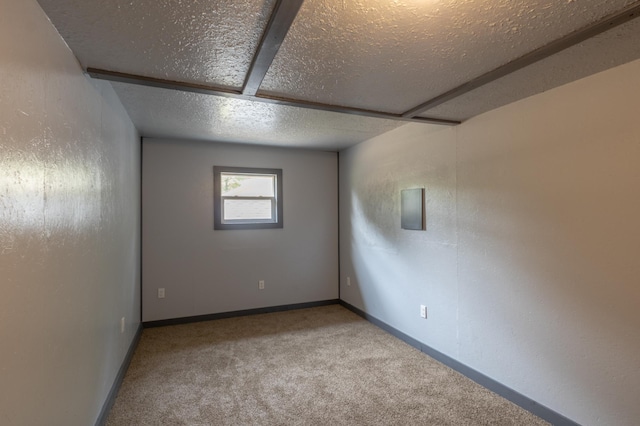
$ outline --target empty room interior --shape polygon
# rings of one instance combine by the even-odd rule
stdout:
[[[0,282],[0,425],[101,425],[127,398],[117,398],[145,367],[144,346],[161,340],[172,357],[182,354],[178,339],[213,326],[225,345],[246,345],[261,337],[281,348],[293,337],[275,332],[288,317],[305,339],[305,356],[317,360],[313,374],[331,381],[323,362],[357,352],[324,350],[323,327],[336,327],[358,347],[378,343],[377,352],[398,346],[407,357],[435,363],[476,387],[549,424],[631,426],[640,423],[640,1],[621,0],[198,0],[0,0]],[[464,421],[427,421],[426,397],[411,397],[412,412],[403,417],[405,394],[394,392],[393,420],[356,412],[364,404],[385,404],[386,381],[341,374],[340,393],[372,381],[362,400],[297,412],[295,420],[281,421],[256,405],[233,420],[197,421],[174,409],[165,424],[315,424],[333,410],[339,424],[477,424],[530,424],[510,418],[486,420],[481,408]],[[368,372],[420,384],[422,370],[390,368],[391,363],[377,363],[372,349]],[[285,361],[254,375],[256,381],[276,370],[281,389],[294,382]],[[230,330],[231,325],[252,324],[244,342]],[[231,364],[219,363],[224,371],[199,372],[241,377]],[[174,367],[187,367],[189,357],[171,358]],[[456,402],[440,401],[455,419]],[[313,319],[325,325],[303,326]]]

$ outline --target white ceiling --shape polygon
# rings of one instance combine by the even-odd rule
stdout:
[[[462,1],[458,0],[394,0],[322,1],[311,0],[304,3],[261,88],[279,94],[295,93],[300,99],[400,113],[567,34],[632,2],[628,0],[589,1],[505,0]]]
[[[640,6],[640,1],[622,0],[304,0],[256,95],[242,96],[243,85],[277,0],[38,0],[83,67],[128,74],[128,83],[112,83],[142,135],[339,150],[404,124],[398,118],[415,107],[531,53],[631,7]],[[634,19],[623,24],[502,77],[418,113],[418,117],[461,121],[486,111],[640,57],[640,20]],[[202,85],[208,93],[234,92],[232,97],[190,92],[184,83]],[[173,88],[148,87],[149,78],[168,84]],[[356,115],[314,109],[348,110]],[[289,105],[274,103],[274,98],[284,98]],[[360,116],[372,113],[389,119]],[[284,5],[297,0],[281,0]],[[290,106],[301,104],[312,109]]]
[[[141,133],[146,137],[171,138],[183,138],[243,143],[275,145],[285,147],[306,148],[337,151],[398,127],[405,122],[286,106],[246,100],[120,83],[111,83]]]

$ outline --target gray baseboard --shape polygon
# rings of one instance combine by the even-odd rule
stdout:
[[[337,299],[319,301],[277,306],[226,312],[177,318],[151,321],[143,322],[143,327],[148,328],[164,326],[184,324],[205,321],[244,316],[301,309],[338,304],[341,302]]]
[[[523,395],[485,375],[409,336],[371,315],[342,300],[333,299],[320,301],[228,312],[171,319],[146,322],[142,323],[138,329],[107,398],[97,419],[95,425],[100,426],[104,425],[109,414],[141,336],[143,328],[182,324],[219,319],[308,308],[328,305],[339,304],[436,360],[464,375],[479,384],[552,424],[556,426],[580,426],[579,424]]]
[[[348,303],[340,299],[339,304],[348,309],[401,340],[440,362],[469,378],[477,383],[539,417],[555,426],[580,426],[579,424],[523,395],[487,376],[432,348],[405,334],[391,326]]]
[[[125,358],[122,363],[112,386],[95,423],[95,426],[102,426],[106,423],[109,413],[112,408],[125,375],[130,364],[141,337],[143,328],[142,329],[142,324],[140,324],[126,354]]]

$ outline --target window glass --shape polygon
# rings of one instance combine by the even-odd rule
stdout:
[[[252,196],[275,197],[275,175],[261,175],[239,174],[221,173],[222,189],[222,196]]]
[[[282,211],[282,169],[247,168],[214,166],[214,229],[250,229],[283,228]]]
[[[223,208],[224,212],[223,220],[226,222],[228,221],[241,220],[245,221],[252,220],[274,220],[272,209],[272,200],[270,199],[263,200],[229,199],[224,199],[224,204]]]

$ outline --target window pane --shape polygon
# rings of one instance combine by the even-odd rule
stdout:
[[[274,229],[283,227],[282,208],[282,169],[214,166],[214,229],[219,230],[248,229]]]
[[[224,221],[235,220],[267,220],[272,219],[272,199],[258,200],[246,200],[224,199]]]
[[[270,197],[275,197],[275,175],[257,175],[235,174],[221,173],[221,192],[222,196],[251,196],[255,197],[259,196]]]

